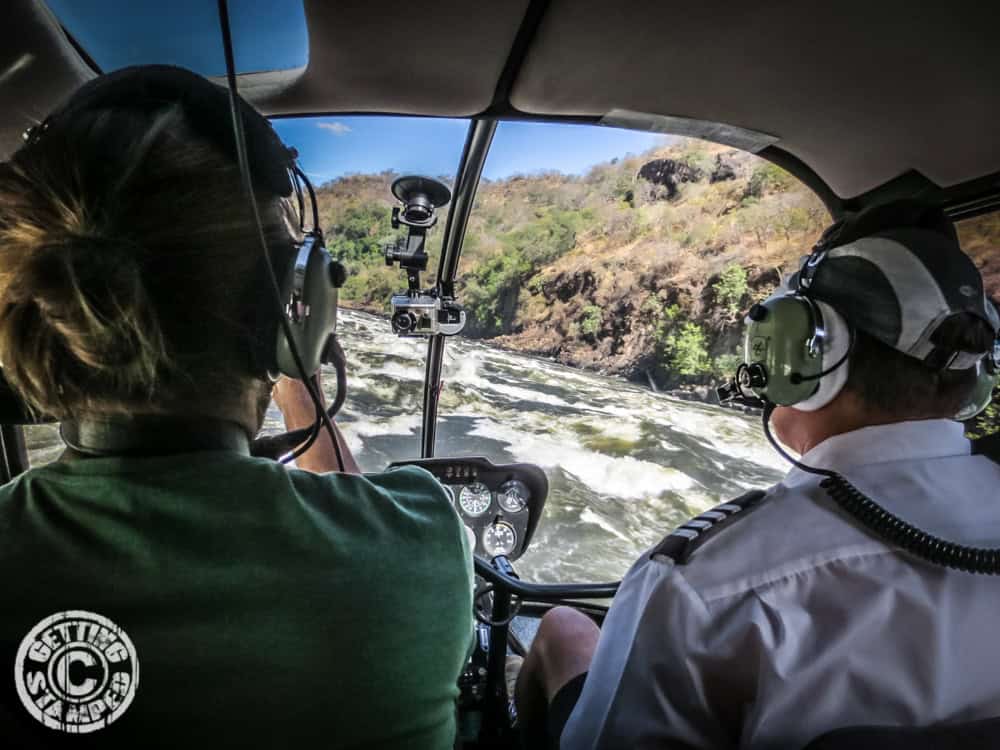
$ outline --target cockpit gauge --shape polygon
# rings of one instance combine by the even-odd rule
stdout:
[[[484,550],[490,558],[509,555],[514,551],[517,541],[517,535],[513,526],[506,521],[498,520],[490,525],[483,531],[482,540]]]
[[[525,484],[518,480],[512,480],[502,484],[498,491],[498,502],[501,508],[510,513],[516,513],[522,511],[526,506],[530,496],[530,492]]]
[[[463,512],[470,517],[474,517],[479,516],[489,510],[492,500],[492,494],[489,488],[478,481],[467,486],[463,487],[459,495],[459,504]]]

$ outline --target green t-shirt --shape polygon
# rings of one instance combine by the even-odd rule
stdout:
[[[36,746],[169,747],[452,748],[456,686],[472,634],[472,558],[461,522],[440,485],[425,470],[408,468],[362,477],[314,474],[231,453],[203,452],[150,458],[101,458],[58,463],[32,470],[0,490],[0,676],[0,736],[21,733]],[[98,614],[121,628],[133,645],[139,674],[131,704],[104,729],[74,736],[46,727],[23,706],[20,688],[43,714],[60,715],[44,686],[57,682],[78,725],[101,716],[101,706],[121,705],[129,691],[131,656],[116,635],[94,636],[101,628],[69,615],[72,630],[39,629],[19,662],[18,649],[38,622],[69,610]],[[93,696],[107,698],[94,709]]]

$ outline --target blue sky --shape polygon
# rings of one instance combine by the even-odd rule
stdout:
[[[467,120],[407,117],[361,116],[340,117],[331,116],[319,118],[291,118],[273,120],[276,130],[286,143],[299,149],[301,166],[314,181],[322,182],[352,172],[371,173],[389,169],[401,173],[418,173],[451,178],[457,169],[468,126]],[[582,173],[592,165],[631,153],[638,153],[667,142],[662,135],[586,125],[515,122],[500,123],[484,169],[484,176],[493,179],[542,170],[556,170],[567,173]]]

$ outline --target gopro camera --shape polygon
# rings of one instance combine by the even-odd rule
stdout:
[[[414,296],[407,294],[398,294],[391,298],[392,315],[391,322],[393,332],[401,336],[454,335],[462,331],[466,322],[466,313],[460,306],[451,301],[445,301],[429,294],[421,294]]]

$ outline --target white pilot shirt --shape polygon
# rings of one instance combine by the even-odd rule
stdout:
[[[839,511],[818,485],[820,478],[794,469],[758,505],[705,541],[682,566],[665,557],[644,555],[627,574],[605,622],[597,651],[579,700],[567,722],[560,745],[563,749],[742,748],[802,748],[819,735],[839,727],[868,724],[917,725],[1000,716],[1000,577],[970,574],[938,567],[890,548]],[[836,470],[880,504],[920,528],[954,542],[1000,548],[1000,464],[972,454],[961,425],[947,420],[927,420],[864,428],[828,439],[803,456],[805,464]]]

